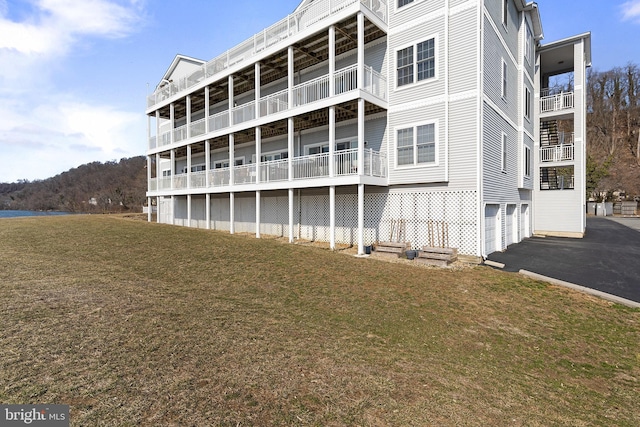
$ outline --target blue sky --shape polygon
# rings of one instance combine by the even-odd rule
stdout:
[[[0,182],[11,182],[20,179],[44,179],[88,162],[113,160],[145,154],[146,147],[145,96],[158,82],[177,53],[208,60],[284,17],[298,6],[299,0],[236,0],[230,3],[208,0],[0,0]],[[640,0],[538,0],[546,43],[588,31],[592,32],[593,67],[602,71],[631,62],[640,63]]]

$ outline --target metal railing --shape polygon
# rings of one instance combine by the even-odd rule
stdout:
[[[275,93],[262,97],[259,102],[260,118],[268,115],[277,113],[288,109],[288,89],[286,89]]]
[[[540,162],[554,162],[569,161],[574,160],[574,144],[561,144],[552,146],[542,147],[540,149]]]
[[[542,89],[540,96],[540,109],[541,113],[559,111],[574,108],[574,92],[562,92],[556,93],[555,89]]]
[[[239,124],[251,120],[255,119],[255,101],[251,101],[242,105],[234,107],[231,111],[233,118],[233,124]]]
[[[190,136],[193,137],[205,134],[206,132],[206,118],[205,118],[198,120],[190,124]]]
[[[188,76],[169,82],[159,88],[147,97],[147,107],[151,107],[158,103],[192,87],[204,80],[224,71],[237,63],[250,60],[254,56],[275,44],[284,43],[286,39],[339,13],[351,6],[359,3],[363,5],[384,22],[387,23],[387,4],[385,0],[318,0],[293,13],[257,34],[206,63]]]
[[[265,162],[261,162],[259,165],[251,164],[209,170],[209,187],[218,187],[230,185],[230,177],[233,172],[234,185],[253,184],[257,182],[255,170],[259,170],[260,183],[266,183],[284,181],[289,180],[289,159],[283,159]],[[292,158],[293,179],[298,180],[329,177],[330,173],[329,163],[330,159],[329,153],[320,153]],[[173,177],[164,177],[159,180],[155,178],[149,180],[149,191],[177,189],[186,189],[188,176],[191,188],[206,188],[206,172],[202,171],[189,174],[178,174]],[[334,152],[334,177],[358,175],[358,149],[351,149]],[[385,154],[369,149],[365,149],[363,162],[364,166],[363,175],[383,178],[387,177],[387,159]]]

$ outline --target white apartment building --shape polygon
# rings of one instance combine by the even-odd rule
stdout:
[[[208,62],[178,54],[147,101],[148,130],[148,203],[156,198],[158,222],[192,227],[286,237],[291,243],[297,239],[356,245],[360,254],[368,244],[392,240],[410,242],[412,247],[437,246],[456,248],[460,254],[482,257],[536,233],[580,237],[585,230],[586,67],[590,66],[590,33],[544,45],[538,5],[520,0],[304,0],[290,15]],[[556,81],[571,81],[570,86],[552,87]]]

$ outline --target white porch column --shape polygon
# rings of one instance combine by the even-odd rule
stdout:
[[[357,88],[361,90],[364,88],[364,39],[364,16],[362,12],[359,12],[357,16],[357,58],[358,56],[357,65]]]
[[[205,185],[207,189],[210,185],[210,140],[206,140],[205,143]]]
[[[261,78],[260,63],[256,61],[254,68],[255,93],[255,117],[256,119],[260,117],[260,108],[261,86],[261,81],[260,83]]]
[[[261,127],[255,127],[255,150],[256,159],[255,164],[256,180],[256,184],[260,184],[261,180],[260,174],[261,156]]]
[[[294,120],[291,116],[288,120],[288,163],[287,161],[288,167],[288,180],[292,182],[294,178],[293,169],[294,147],[294,137],[295,135]]]
[[[364,254],[364,194],[365,188],[364,184],[359,184],[358,187],[358,254],[360,255]]]
[[[175,149],[171,149],[170,154],[170,159],[171,167],[170,171],[171,177],[171,189],[175,189],[175,181],[174,183],[175,177]]]
[[[175,210],[176,212],[175,204],[176,200],[174,195],[172,195],[171,198],[171,224],[174,225],[175,225]]]
[[[205,86],[204,90],[205,98],[205,115],[204,113],[205,121],[205,134],[208,134],[210,131],[209,117],[210,105],[210,91],[209,86]]]
[[[210,207],[211,199],[211,195],[210,193],[206,193],[205,199],[206,197],[205,215],[206,225],[206,229],[211,229],[211,211]]]
[[[152,170],[151,172],[152,165],[151,156],[147,156],[147,161],[146,165],[147,173],[147,190],[149,190],[149,184],[152,178]],[[147,218],[148,222],[152,222],[152,212],[151,197],[147,197],[148,212],[148,216]],[[156,180],[156,192],[158,189],[159,181],[157,177]]]
[[[156,175],[158,182],[158,190],[161,190],[160,185],[162,177],[160,161],[160,153],[158,153],[155,155],[156,163],[155,167],[156,169]]]
[[[234,134],[229,134],[229,174],[230,172],[229,181],[229,185],[232,186],[234,185],[234,176],[235,160],[234,162],[235,153]]]
[[[160,138],[161,137],[160,132],[160,111],[156,109],[155,113],[156,123],[155,122],[156,130],[156,147],[160,147],[161,143]]]
[[[293,97],[294,75],[295,70],[294,69],[294,55],[293,46],[289,46],[288,49],[288,105],[289,109],[290,109],[296,106]]]
[[[148,216],[147,218],[148,222],[151,222],[152,220],[152,199],[151,197],[147,197],[148,212]]]
[[[232,110],[234,107],[234,80],[232,75],[228,75],[228,91],[229,105],[228,109],[229,113],[229,125],[232,126],[233,124],[233,115]]]
[[[334,76],[335,72],[335,28],[332,24],[329,28],[328,37],[329,60],[328,58],[329,66],[329,96],[333,96],[335,93],[335,80]]]
[[[174,103],[170,103],[170,141],[171,143],[175,142],[175,134],[174,130],[175,126],[175,107]]]
[[[294,243],[294,189],[289,187],[288,192],[288,199],[289,207],[288,205],[289,215],[289,243]]]
[[[335,211],[335,205],[336,187],[332,185],[329,188],[329,200],[330,204],[329,208],[330,218],[330,249],[333,250],[335,249],[335,218],[336,220]]]
[[[255,208],[256,210],[255,214],[256,222],[255,226],[256,228],[255,233],[256,231],[256,238],[260,238],[261,211],[261,191],[257,189],[256,194],[256,204]]]
[[[335,177],[335,166],[336,162],[335,155],[335,106],[331,105],[329,108],[329,156],[329,177]]]
[[[193,195],[189,194],[187,196],[187,227],[191,227],[192,225],[191,221],[192,217],[192,196]]]
[[[235,221],[235,194],[232,192],[229,193],[230,197],[230,234],[234,234],[235,232],[235,227],[234,223]]]
[[[186,184],[187,188],[191,188],[191,176],[192,156],[192,148],[190,143],[186,148],[187,158],[187,186]]]
[[[365,141],[364,137],[365,127],[365,102],[363,98],[358,98],[358,121],[357,125],[358,131],[358,142],[357,153],[358,175],[363,176],[365,172],[364,169],[364,149]]]
[[[191,137],[191,96],[187,94],[186,99],[186,121],[187,139]]]

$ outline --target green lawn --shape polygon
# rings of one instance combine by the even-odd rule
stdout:
[[[324,249],[216,232],[153,224],[115,216],[66,216],[0,220],[0,402],[70,404],[72,425],[225,426],[315,425],[320,426],[595,426],[640,426],[640,310],[619,306],[585,295],[488,268],[439,269],[353,257]]]

